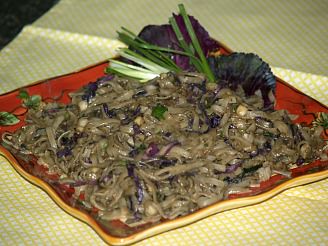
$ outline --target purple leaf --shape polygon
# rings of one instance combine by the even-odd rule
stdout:
[[[270,98],[270,92],[275,93],[276,85],[276,80],[268,64],[262,60],[259,56],[251,53],[236,53],[238,52],[227,55],[222,55],[215,57],[209,57],[208,60],[210,66],[217,80],[221,87],[228,87],[234,90],[236,90],[239,85],[244,89],[246,96],[254,95],[257,90],[261,91],[262,96],[264,103],[264,109],[267,110],[273,109],[274,103],[273,98]]]
[[[179,43],[171,25],[165,24],[163,25],[149,25],[143,28],[143,29],[138,36],[147,42],[155,45],[167,48],[178,50],[183,50],[179,47]],[[201,47],[206,57],[210,52],[214,52],[220,48],[217,42],[209,36],[208,32],[205,30],[193,16],[189,16],[191,23]],[[190,71],[195,69],[191,65],[187,56],[173,54],[172,59],[176,64],[184,70],[188,70]],[[186,42],[190,45],[191,40],[186,27],[183,20],[183,16],[173,14],[173,15]]]

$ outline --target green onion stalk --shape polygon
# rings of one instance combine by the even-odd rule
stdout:
[[[180,67],[178,66],[170,59],[169,54],[176,54],[188,56],[192,65],[194,66],[197,71],[204,74],[211,83],[215,81],[214,75],[210,68],[205,56],[202,50],[187,13],[182,3],[179,7],[180,14],[183,18],[188,33],[191,39],[191,43],[189,46],[184,39],[182,34],[173,16],[168,20],[173,29],[180,45],[183,51],[166,48],[153,45],[145,41],[126,28],[122,27],[122,31],[118,31],[118,39],[127,45],[130,48],[122,48],[117,51],[119,55],[129,61],[129,63],[113,59],[109,59],[110,65],[106,68],[106,72],[136,79],[142,82],[146,82],[157,77],[162,73],[173,72],[177,73],[182,71]]]

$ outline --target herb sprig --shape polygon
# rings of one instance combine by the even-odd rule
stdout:
[[[22,99],[23,105],[25,107],[31,109],[37,109],[39,106],[42,100],[41,96],[39,95],[34,95],[30,96],[28,92],[24,89],[23,89],[19,91],[18,98]]]
[[[180,44],[186,52],[190,54],[191,58],[190,57],[191,61],[198,71],[203,73],[206,75],[210,82],[214,82],[215,80],[214,75],[210,68],[196,35],[193,28],[188,15],[185,9],[183,4],[178,4],[180,13],[181,17],[182,16],[187,29],[187,31],[191,39],[191,47],[189,47],[187,43],[186,43],[180,30],[174,18],[172,16],[169,21],[180,43]],[[194,52],[197,52],[199,58],[195,58],[194,56]]]
[[[114,59],[109,59],[110,65],[106,68],[106,72],[134,78],[141,82],[145,82],[159,76],[162,73],[166,73],[170,71],[175,72],[180,72],[182,69],[174,63],[174,61],[169,58],[170,54],[176,54],[188,56],[192,64],[198,72],[204,73],[210,82],[214,82],[214,75],[210,68],[196,35],[188,15],[183,4],[179,4],[179,12],[183,19],[189,35],[191,39],[191,43],[188,45],[184,38],[180,29],[173,17],[168,20],[173,29],[183,51],[171,49],[150,44],[139,37],[129,30],[123,27],[121,31],[118,31],[118,39],[127,45],[130,48],[121,48],[118,52],[120,56],[131,62],[128,63]]]
[[[0,113],[0,126],[9,126],[14,125],[20,122],[20,121],[14,114],[7,112],[3,112],[5,111],[1,112]]]
[[[153,107],[151,115],[159,120],[161,120],[165,119],[164,115],[167,110],[168,112],[168,108],[160,104],[158,104],[154,107]]]

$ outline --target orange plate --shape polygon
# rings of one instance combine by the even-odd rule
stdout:
[[[108,224],[100,223],[95,217],[94,211],[88,211],[72,198],[73,188],[61,185],[56,182],[57,176],[48,174],[45,168],[37,164],[35,158],[31,157],[28,160],[14,150],[8,150],[0,145],[0,154],[6,158],[18,173],[30,182],[40,187],[64,210],[71,215],[83,221],[93,228],[107,243],[118,245],[129,244],[163,232],[189,224],[219,212],[254,204],[261,202],[272,197],[280,192],[289,188],[320,180],[328,177],[328,161],[321,162],[317,161],[302,167],[294,169],[292,173],[292,179],[287,180],[281,175],[275,175],[268,181],[261,183],[260,187],[254,189],[250,192],[239,195],[230,196],[228,200],[218,202],[212,205],[185,216],[173,220],[163,221],[157,224],[150,224],[134,229],[128,227],[117,221],[109,222]],[[100,76],[104,75],[104,68],[109,64],[106,62],[101,62],[76,72],[61,76],[41,81],[25,87],[30,94],[37,94],[41,95],[43,99],[56,98],[61,98],[57,101],[68,103],[69,101],[68,93],[73,91],[90,82],[94,81]],[[276,100],[276,109],[287,109],[290,113],[300,115],[296,122],[311,123],[314,118],[312,113],[321,112],[328,112],[328,108],[317,101],[299,91],[277,77]],[[14,131],[24,125],[24,117],[26,110],[20,106],[22,102],[17,97],[19,89],[6,93],[0,96],[0,111],[12,112],[20,117],[21,122],[17,125],[4,127],[0,125],[0,135],[7,131]],[[230,49],[221,44],[221,53],[229,54],[232,51]]]

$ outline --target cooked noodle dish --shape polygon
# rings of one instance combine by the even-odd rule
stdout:
[[[104,223],[108,221],[118,221],[131,228],[149,223],[154,224],[189,214],[220,201],[228,199],[233,194],[246,193],[277,174],[291,179],[292,169],[320,160],[327,160],[327,143],[322,137],[327,127],[320,120],[315,124],[292,123],[297,116],[285,110],[275,110],[276,79],[267,63],[254,54],[237,53],[225,54],[220,51],[219,43],[209,37],[207,33],[194,18],[185,14],[183,6],[179,6],[181,13],[170,18],[170,24],[159,26],[152,25],[144,28],[138,36],[124,28],[118,37],[128,46],[119,51],[120,56],[110,61],[105,75],[69,93],[70,103],[64,104],[56,100],[45,100],[28,94],[27,90],[21,90],[20,95],[24,107],[28,108],[25,118],[25,125],[14,132],[7,132],[2,135],[2,142],[22,155],[34,156],[38,164],[46,168],[47,172],[58,175],[56,182],[74,189],[72,197],[87,210],[93,211],[95,217]],[[327,120],[327,114],[322,113],[322,119]]]

